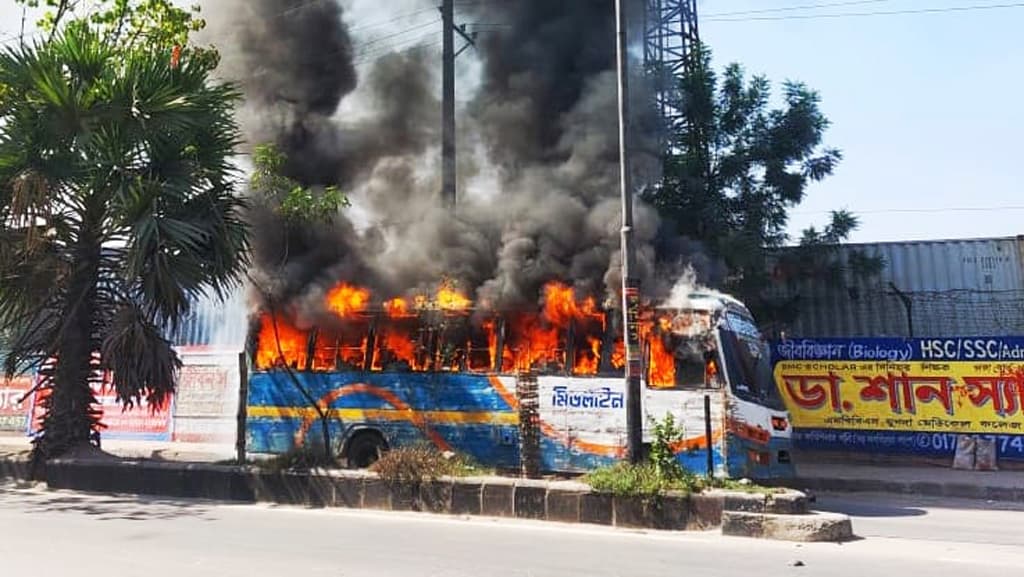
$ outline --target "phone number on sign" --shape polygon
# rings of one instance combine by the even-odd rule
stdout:
[[[808,449],[840,451],[854,451],[911,454],[926,456],[952,456],[956,449],[958,435],[949,433],[833,430],[832,429],[795,429],[794,440],[797,446]],[[996,438],[999,458],[1018,460],[1024,460],[1024,435],[978,435],[979,438]]]

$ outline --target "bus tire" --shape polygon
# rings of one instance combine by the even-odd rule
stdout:
[[[363,469],[367,468],[377,461],[384,452],[389,449],[384,438],[379,432],[372,430],[360,431],[349,441],[346,453],[348,467],[354,469]]]

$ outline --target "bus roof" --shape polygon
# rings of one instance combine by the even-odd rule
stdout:
[[[700,311],[715,312],[730,308],[741,310],[749,316],[750,314],[746,306],[740,301],[734,297],[723,293],[703,291],[689,293],[685,309]],[[669,309],[680,308],[667,305],[663,305],[656,308],[663,309]]]

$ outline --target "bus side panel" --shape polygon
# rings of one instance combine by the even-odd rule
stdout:
[[[518,466],[518,413],[508,398],[484,375],[454,374],[346,372],[342,373],[296,373],[296,378],[313,397],[330,407],[332,442],[337,452],[346,437],[356,431],[371,428],[380,431],[393,448],[427,441],[440,449],[465,453],[485,465],[500,467]],[[250,379],[247,428],[250,450],[259,453],[283,453],[295,447],[321,445],[321,428],[317,414],[285,372],[256,372]]]
[[[705,422],[705,397],[709,397],[710,403],[712,474],[723,475],[726,469],[725,394],[723,390],[708,389],[694,390],[667,390],[645,389],[644,406],[645,421],[644,434],[645,444],[654,441],[654,424],[651,419],[659,422],[664,420],[667,414],[671,414],[677,426],[681,426],[683,430],[683,441],[676,446],[677,458],[685,469],[695,474],[703,475],[708,473],[708,446]]]
[[[621,378],[601,378],[537,377],[542,435],[542,467],[548,471],[582,472],[626,458],[625,384]],[[643,405],[644,419],[644,442],[652,441],[652,425],[647,416],[660,421],[669,412],[684,429],[684,440],[676,446],[678,460],[689,470],[698,473],[705,473],[707,459],[704,422],[704,391],[667,391],[645,390]],[[724,397],[721,391],[712,391],[712,459],[716,472],[724,472]]]
[[[582,472],[613,463],[624,456],[625,438],[625,389],[621,379],[581,378],[558,376],[541,376],[537,378],[541,435],[541,462],[543,470],[565,472]]]

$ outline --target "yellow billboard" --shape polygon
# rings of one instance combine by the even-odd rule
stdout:
[[[775,364],[775,379],[791,415],[794,427],[810,429],[840,429],[991,434],[1024,434],[1024,363],[1005,362],[855,361],[819,360],[781,360]]]

